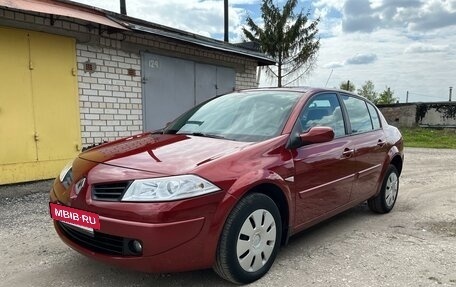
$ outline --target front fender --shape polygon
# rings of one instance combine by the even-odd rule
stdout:
[[[251,171],[245,174],[238,179],[234,183],[227,192],[238,199],[242,198],[245,194],[247,192],[257,186],[263,184],[271,184],[277,186],[284,194],[287,199],[289,205],[291,201],[291,191],[288,183],[278,174],[272,171],[268,170],[254,170],[256,171]]]
[[[291,228],[290,223],[295,221],[293,217],[295,207],[293,203],[291,190],[289,184],[293,184],[287,182],[278,174],[272,171],[262,170],[257,170],[248,172],[236,180],[226,192],[225,196],[218,206],[212,220],[209,232],[211,235],[206,244],[203,254],[204,258],[209,258],[213,261],[217,246],[217,242],[221,234],[226,221],[233,209],[242,197],[254,188],[262,184],[271,184],[281,190],[285,197],[289,208],[289,222],[288,227]]]
[[[291,223],[294,222],[295,207],[293,195],[293,182],[288,182],[277,173],[273,171],[269,170],[254,170],[256,171],[251,171],[245,174],[241,177],[233,184],[227,192],[229,194],[238,200],[242,198],[246,194],[254,188],[264,184],[272,185],[276,187],[281,191],[285,198],[288,206],[288,228],[291,228]],[[233,204],[232,208],[235,206]]]

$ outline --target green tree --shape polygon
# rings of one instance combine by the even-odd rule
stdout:
[[[261,8],[263,22],[262,26],[255,23],[249,15],[246,20],[246,27],[243,28],[243,32],[247,40],[258,43],[262,52],[274,58],[277,62],[276,66],[270,66],[266,67],[267,73],[277,79],[277,86],[281,87],[296,81],[303,75],[310,72],[313,68],[320,45],[320,41],[317,35],[320,18],[312,21],[309,20],[310,12],[304,13],[303,12],[295,13],[298,2],[298,0],[288,0],[282,8],[277,7],[272,0],[263,0]]]
[[[378,99],[377,104],[391,104],[396,102],[397,100],[398,99],[394,97],[394,93],[395,92],[391,91],[390,87],[388,87],[379,95]]]
[[[365,82],[357,91],[358,95],[362,96],[375,103],[377,102],[378,98],[377,92],[375,92],[375,87],[372,81],[369,80]]]
[[[355,85],[350,81],[346,81],[345,83],[345,81],[340,83],[340,88],[341,90],[345,90],[351,92],[355,91]]]

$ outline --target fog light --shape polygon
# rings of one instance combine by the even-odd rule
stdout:
[[[140,254],[142,253],[142,249],[143,249],[141,242],[137,240],[132,240],[129,245],[130,249],[133,253]]]

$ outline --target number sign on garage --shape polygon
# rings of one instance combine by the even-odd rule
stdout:
[[[233,91],[235,87],[235,73],[234,69],[226,67],[200,63],[188,60],[149,53],[142,53],[143,87],[143,96],[144,124],[145,130],[154,130],[164,127],[166,123],[172,120],[193,106],[218,95]]]

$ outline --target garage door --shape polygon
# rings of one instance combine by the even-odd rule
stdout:
[[[69,38],[29,31],[0,27],[0,88],[0,184],[28,181],[55,177],[68,160],[76,156],[80,145],[80,133],[79,106],[77,94],[77,89],[75,41]]]
[[[154,130],[164,127],[166,123],[172,120],[193,106],[218,95],[235,90],[235,73],[234,69],[226,67],[199,63],[182,59],[147,53],[142,53],[142,64],[143,78],[144,116],[145,130]]]

